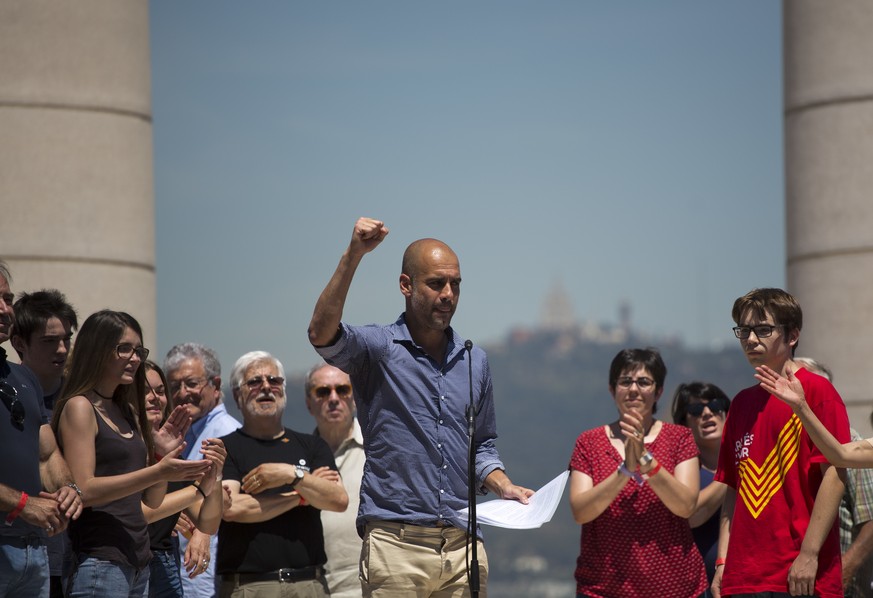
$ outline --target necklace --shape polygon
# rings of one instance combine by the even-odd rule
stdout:
[[[114,398],[111,396],[106,396],[102,394],[94,388],[91,390],[99,397],[105,400],[110,400],[110,401]]]

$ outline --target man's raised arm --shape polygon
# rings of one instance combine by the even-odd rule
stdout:
[[[331,344],[337,336],[348,291],[355,272],[363,256],[374,249],[385,237],[389,232],[382,221],[363,217],[356,222],[350,243],[343,255],[333,275],[317,301],[308,331],[309,339],[312,345],[317,347]]]

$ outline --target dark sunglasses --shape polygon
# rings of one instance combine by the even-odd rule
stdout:
[[[321,386],[316,388],[312,391],[316,398],[320,400],[324,400],[330,397],[334,390],[340,398],[345,398],[351,395],[352,389],[350,385],[346,384],[342,384],[331,387],[332,386]]]
[[[4,380],[0,382],[0,397],[10,412],[11,416],[11,420],[15,427],[20,428],[23,424],[26,415],[24,407],[17,397],[17,390]]]
[[[265,381],[273,389],[281,389],[285,383],[285,379],[283,377],[267,375],[269,376],[256,376],[245,381],[244,385],[251,390],[257,390],[261,388]]]
[[[691,403],[688,404],[686,410],[688,414],[695,417],[699,417],[703,414],[704,408],[709,408],[710,412],[714,415],[727,412],[729,406],[728,402],[721,398],[714,398],[705,403],[701,402]]]

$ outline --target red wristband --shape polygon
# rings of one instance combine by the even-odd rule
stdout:
[[[662,467],[662,465],[659,461],[648,473],[644,474],[644,479],[648,480],[648,479],[652,477],[659,472]]]
[[[18,504],[13,510],[9,512],[6,518],[5,523],[7,526],[11,526],[13,522],[20,514],[23,510],[28,500],[28,496],[26,492],[22,491],[20,499]]]
[[[163,457],[163,455],[160,455],[156,453],[154,455],[155,463],[160,462]]]
[[[305,506],[308,504],[304,496],[298,494],[299,498],[299,505],[297,506]]]
[[[725,563],[725,558],[717,558],[715,562],[715,566],[723,566]]]

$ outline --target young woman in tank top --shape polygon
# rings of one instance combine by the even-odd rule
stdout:
[[[123,312],[104,310],[91,315],[79,330],[69,362],[65,385],[53,414],[52,425],[86,507],[81,516],[69,530],[76,568],[69,584],[68,597],[122,596],[143,597],[148,587],[150,550],[148,531],[141,504],[156,508],[163,501],[167,481],[200,480],[212,467],[210,460],[186,461],[178,457],[184,446],[180,437],[176,448],[157,461],[145,409],[145,372],[141,366],[149,353],[142,343],[141,327],[133,317]]]

